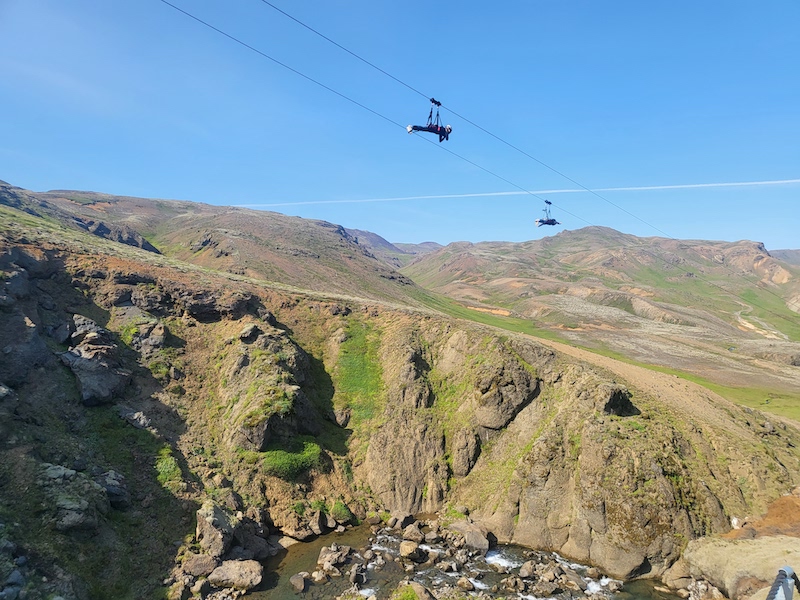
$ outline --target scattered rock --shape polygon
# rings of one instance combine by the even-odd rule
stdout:
[[[404,528],[403,533],[403,539],[413,541],[419,543],[423,542],[425,540],[425,536],[419,528],[416,523],[408,526]]]
[[[242,590],[249,590],[255,587],[261,582],[263,575],[263,568],[261,564],[254,560],[246,560],[242,561],[225,561],[213,571],[208,577],[209,583],[215,587],[222,588],[232,588]]]
[[[306,587],[306,580],[305,573],[299,573],[290,577],[290,583],[296,592],[304,592]]]
[[[197,577],[207,576],[217,567],[218,561],[211,556],[204,554],[189,554],[184,560],[182,564],[182,568],[184,572]]]
[[[461,533],[464,537],[464,542],[466,547],[476,550],[484,554],[489,550],[490,546],[488,530],[475,523],[463,520],[454,522],[449,526],[451,530]]]

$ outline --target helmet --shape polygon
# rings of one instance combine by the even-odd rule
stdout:
[[[446,125],[445,129],[448,134],[452,131],[452,127],[448,124],[449,125]]]

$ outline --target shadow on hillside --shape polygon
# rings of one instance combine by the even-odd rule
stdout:
[[[113,314],[95,302],[67,277],[39,278],[33,273],[30,297],[18,301],[14,312],[0,313],[0,320],[27,318],[37,325],[35,333],[42,338],[38,346],[50,358],[12,386],[18,405],[12,417],[13,436],[6,441],[0,461],[8,469],[0,487],[0,495],[7,499],[4,517],[20,523],[24,544],[38,557],[41,574],[54,581],[65,575],[86,591],[86,598],[155,597],[175,560],[176,543],[193,533],[195,504],[180,497],[192,483],[185,459],[173,450],[172,443],[187,431],[185,422],[168,400],[170,380],[159,380],[151,371],[138,365],[139,354],[125,345],[118,334],[108,331],[108,338],[118,347],[109,360],[119,359],[119,367],[133,372],[128,385],[108,401],[83,401],[78,376],[58,358],[77,342],[69,337],[68,324],[79,314],[106,329]],[[47,463],[63,467],[67,476],[50,480],[41,477]],[[72,521],[65,521],[62,497],[74,498]],[[183,340],[172,340],[176,349]],[[102,487],[106,495],[97,495]]]
[[[311,381],[304,390],[315,407],[323,417],[323,428],[318,440],[323,449],[337,456],[346,456],[348,451],[347,441],[352,432],[337,424],[333,405],[334,387],[332,379],[324,366],[323,361],[310,355],[310,363]]]

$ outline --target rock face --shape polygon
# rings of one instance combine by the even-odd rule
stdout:
[[[229,432],[227,438],[230,447],[259,451],[266,450],[269,445],[286,441],[301,434],[319,435],[323,421],[299,385],[308,380],[310,364],[308,356],[282,330],[262,324],[263,330],[254,325],[247,326],[240,332],[234,352],[229,353],[225,366],[231,384],[226,388],[225,394],[232,399],[227,419]]]
[[[62,264],[51,253],[31,248],[12,247],[0,250],[0,331],[0,381],[12,387],[22,384],[33,370],[53,362],[53,355],[45,344],[44,337],[48,332],[48,326],[53,330],[59,317],[53,311],[53,301],[39,288],[43,280],[54,275]]]
[[[521,338],[503,341],[466,332],[408,327],[388,329],[381,343],[385,354],[383,380],[387,390],[381,425],[371,433],[364,461],[359,467],[371,489],[391,511],[434,511],[446,501],[472,509],[471,516],[505,541],[556,552],[599,567],[615,577],[659,576],[680,557],[684,541],[729,529],[728,515],[751,513],[754,502],[763,508],[768,495],[742,497],[740,482],[753,481],[751,490],[786,489],[800,464],[792,446],[800,442],[797,430],[785,426],[779,429],[762,416],[704,392],[696,403],[696,418],[643,391],[634,391],[606,376],[579,364],[559,364],[551,351]],[[765,454],[753,461],[744,449],[749,442],[756,446],[767,440],[776,460]]]
[[[771,585],[782,567],[800,564],[800,537],[781,536],[761,537],[754,539],[731,539],[709,538],[694,540],[688,544],[681,560],[672,570],[686,569],[691,577],[697,580],[705,580],[721,591],[727,599],[738,600],[749,597],[755,592]]]
[[[118,348],[107,331],[101,328],[90,319],[76,314],[73,318],[76,328],[71,338],[74,345],[67,351],[60,355],[61,361],[72,370],[78,380],[82,401],[86,406],[94,406],[110,402],[120,394],[131,378],[131,372],[123,367],[118,355]]]
[[[74,217],[74,222],[79,226],[94,235],[124,244],[140,248],[147,251],[159,254],[161,253],[139,233],[127,226],[120,226],[99,221],[87,218]]]

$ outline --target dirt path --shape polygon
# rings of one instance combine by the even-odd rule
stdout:
[[[678,415],[692,415],[705,422],[727,430],[735,427],[721,408],[730,403],[730,401],[700,385],[681,378],[675,375],[663,373],[627,363],[559,342],[535,338],[537,342],[550,347],[557,351],[608,371],[619,377],[631,391],[657,400],[661,406],[669,409]]]

